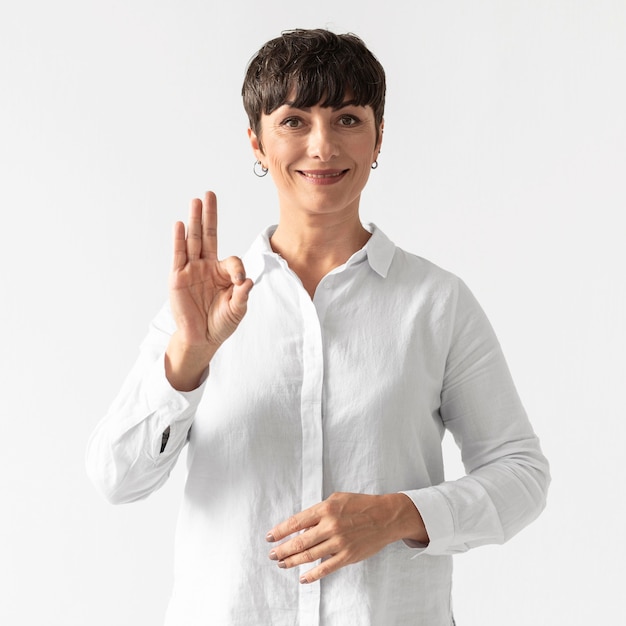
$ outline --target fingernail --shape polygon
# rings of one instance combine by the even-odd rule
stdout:
[[[277,554],[276,554],[274,550],[272,550],[269,554],[269,558],[272,560],[278,560]]]
[[[280,560],[279,562],[278,560],[277,566],[280,568],[286,568],[286,565],[284,560]]]
[[[275,540],[273,534],[269,533],[268,533],[265,538],[267,542],[274,542]]]
[[[245,274],[241,273],[237,273],[235,277],[236,281],[240,283],[244,281],[245,279]]]
[[[303,577],[300,577],[299,582],[302,584],[308,584],[308,581],[305,576],[301,576]]]

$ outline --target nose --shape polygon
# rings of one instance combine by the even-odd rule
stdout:
[[[340,153],[337,138],[330,124],[320,120],[312,125],[309,133],[308,142],[308,156],[325,163],[329,162]]]

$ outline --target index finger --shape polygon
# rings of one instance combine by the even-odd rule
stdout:
[[[269,543],[279,541],[297,532],[306,530],[318,524],[321,518],[316,511],[317,507],[314,506],[290,517],[276,526],[266,534],[266,539]]]
[[[206,191],[204,199],[202,213],[202,243],[201,258],[217,259],[217,202],[215,194],[210,191]]]

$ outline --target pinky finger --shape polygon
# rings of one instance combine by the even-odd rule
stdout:
[[[173,231],[173,257],[172,270],[180,270],[187,264],[187,254],[185,232],[185,224],[179,221],[175,223]]]

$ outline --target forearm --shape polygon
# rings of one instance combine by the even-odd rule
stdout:
[[[455,554],[482,545],[504,543],[530,523],[539,515],[545,506],[550,477],[548,464],[540,449],[536,438],[523,442],[510,443],[509,454],[470,472],[468,476],[423,489],[405,492],[419,509],[429,534],[430,543],[427,549],[429,554]],[[413,547],[423,547],[409,543]]]
[[[88,443],[86,457],[88,475],[107,499],[114,503],[127,502],[145,497],[163,484],[167,478],[187,440],[187,436],[195,415],[196,409],[202,395],[202,387],[191,393],[181,393],[173,389],[167,380],[164,372],[163,355],[146,368],[141,361],[146,358],[144,354],[127,378],[123,387],[107,413],[96,427]],[[165,447],[163,434],[167,431],[168,435]]]
[[[164,353],[176,329],[167,303],[152,322],[147,336],[143,342],[137,359],[106,414],[96,426],[89,440],[86,452],[86,463],[88,475],[107,499],[113,502],[124,502],[144,497],[159,487],[165,480],[185,443],[203,392],[201,387],[191,393],[182,393],[173,388],[166,377]],[[168,431],[168,438],[163,448],[163,434]]]

